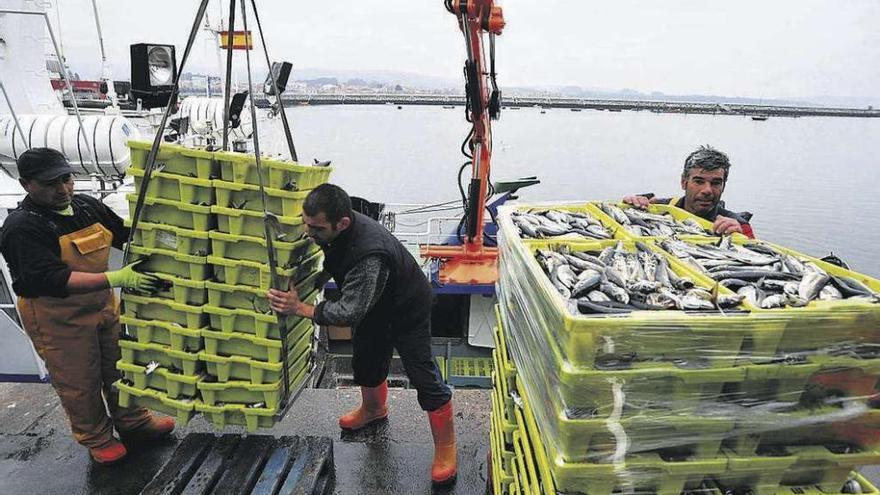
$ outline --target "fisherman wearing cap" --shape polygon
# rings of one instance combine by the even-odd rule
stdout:
[[[686,158],[681,179],[681,186],[685,195],[680,198],[657,198],[652,193],[623,197],[623,202],[645,209],[650,204],[669,204],[683,209],[713,223],[713,231],[722,235],[736,233],[741,233],[753,239],[754,235],[749,222],[752,215],[746,212],[736,213],[726,209],[721,197],[729,174],[730,162],[727,155],[709,146],[701,146]]]
[[[136,262],[115,271],[108,271],[110,247],[121,249],[129,234],[122,219],[96,198],[74,193],[73,170],[63,154],[50,148],[33,148],[21,154],[17,161],[21,184],[28,196],[10,213],[0,231],[0,251],[9,266],[22,324],[48,369],[51,382],[67,414],[75,440],[89,449],[92,458],[103,465],[117,462],[126,455],[126,447],[114,437],[114,426],[123,440],[150,439],[168,435],[175,426],[173,418],[152,416],[146,409],[139,407],[122,408],[111,384],[121,377],[115,363],[120,359],[118,306],[113,287],[152,292],[158,289],[160,282],[156,277],[135,271]]]

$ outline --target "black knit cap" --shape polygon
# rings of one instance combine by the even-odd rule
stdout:
[[[60,152],[54,149],[48,148],[31,148],[20,155],[17,161],[18,170],[21,178],[27,180],[50,181],[67,174],[73,174],[74,170],[64,155]]]

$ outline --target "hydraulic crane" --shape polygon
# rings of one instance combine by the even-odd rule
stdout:
[[[422,257],[440,260],[439,281],[444,284],[491,285],[497,280],[497,248],[484,245],[483,227],[489,184],[492,143],[491,121],[499,117],[501,93],[495,82],[494,55],[494,37],[501,34],[505,24],[501,7],[495,4],[494,0],[445,0],[446,9],[457,17],[466,43],[467,57],[464,70],[466,79],[466,114],[472,128],[462,147],[462,151],[469,160],[465,165],[471,165],[471,177],[468,187],[464,221],[465,227],[462,245],[452,246],[421,246]],[[488,68],[484,50],[486,46],[484,38],[488,33],[489,53]]]

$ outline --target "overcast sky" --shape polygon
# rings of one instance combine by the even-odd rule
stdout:
[[[502,3],[507,26],[497,45],[497,66],[501,85],[532,86],[574,85],[595,89],[659,91],[669,94],[707,94],[768,98],[822,96],[856,96],[880,101],[880,0],[602,0],[507,0]],[[285,0],[259,0],[259,6],[272,58],[291,60],[296,68],[394,70],[459,79],[465,47],[454,17],[445,11],[442,0],[333,0],[327,1]],[[191,0],[98,0],[106,45],[116,78],[128,79],[128,44],[148,41],[177,44],[179,61],[198,2]],[[90,0],[60,0],[61,31],[70,65],[88,78],[100,59]],[[191,69],[216,70],[216,51],[204,32],[193,54]],[[217,22],[219,2],[213,0],[209,12],[212,21]]]

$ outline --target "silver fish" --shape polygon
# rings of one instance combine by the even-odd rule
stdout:
[[[836,300],[843,299],[842,293],[835,287],[831,284],[826,284],[821,290],[818,297],[819,300]]]
[[[600,272],[593,270],[584,270],[578,277],[578,279],[571,291],[572,297],[577,298],[598,286],[602,280],[602,275]]]
[[[597,290],[593,290],[588,293],[587,296],[588,299],[593,302],[610,302],[611,298],[606,295],[606,294],[602,292]]]
[[[601,291],[613,299],[624,304],[628,304],[630,299],[628,294],[626,290],[615,284],[608,282],[602,282],[599,287]]]
[[[760,307],[764,309],[770,309],[782,307],[786,306],[787,299],[786,295],[782,294],[775,294],[765,297],[760,303]]]
[[[823,287],[827,284],[830,279],[829,275],[823,271],[809,271],[803,275],[798,288],[798,296],[808,301],[815,299],[819,294]]]

